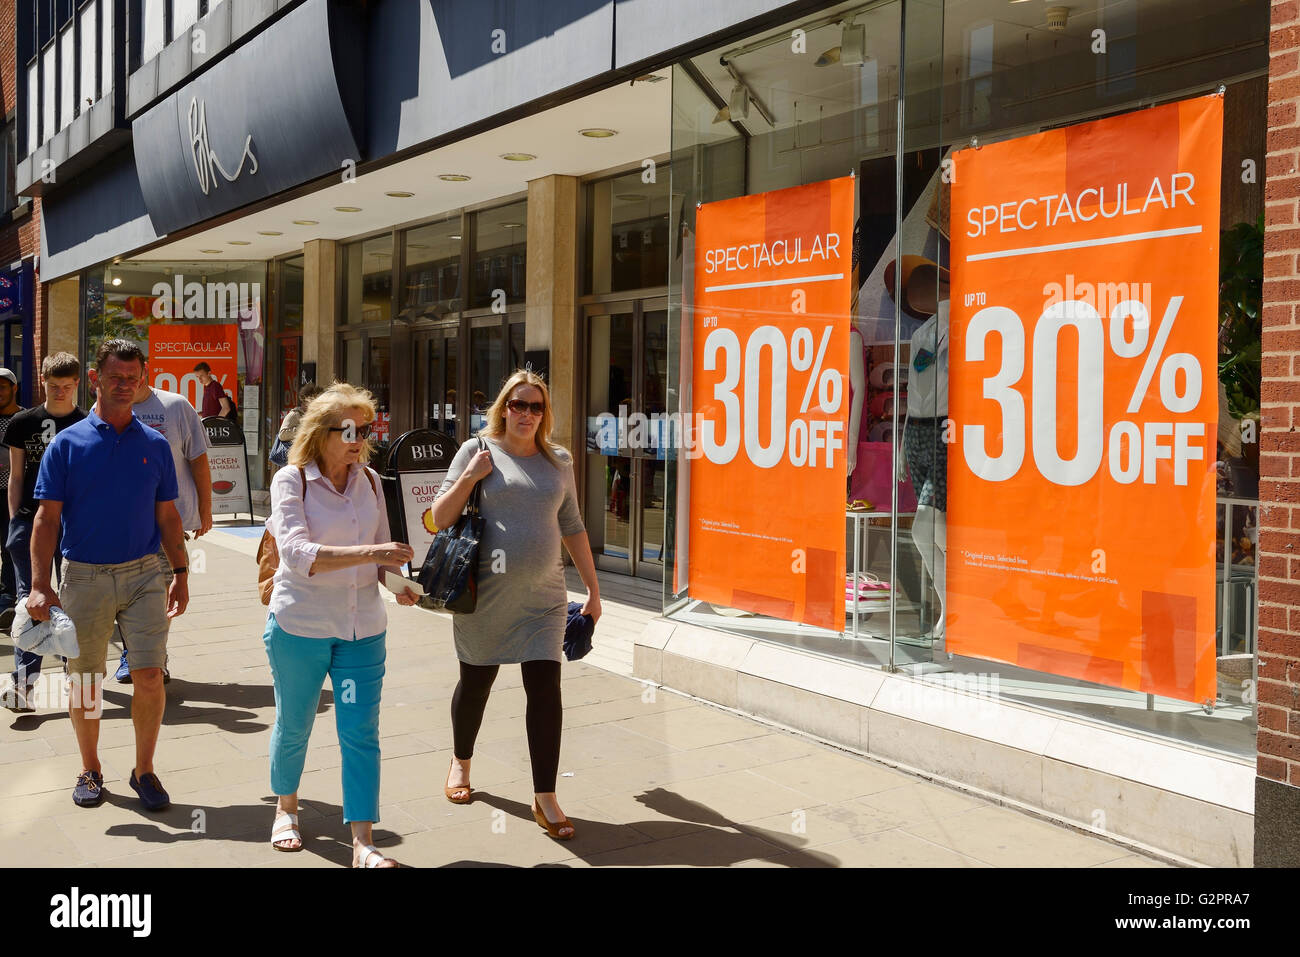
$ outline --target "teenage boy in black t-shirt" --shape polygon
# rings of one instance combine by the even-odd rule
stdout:
[[[47,356],[42,365],[42,381],[46,395],[45,404],[13,415],[3,440],[8,447],[10,467],[8,498],[10,517],[7,546],[14,563],[17,600],[22,600],[30,591],[32,582],[30,543],[35,514],[39,505],[34,494],[42,457],[55,435],[84,418],[86,413],[76,406],[80,367],[78,359],[65,351]],[[42,657],[15,647],[15,670],[0,689],[0,704],[12,711],[33,711],[27,698],[40,673]]]

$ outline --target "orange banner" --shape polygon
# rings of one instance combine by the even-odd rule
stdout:
[[[1217,421],[1217,291],[1223,99],[1209,96],[955,153],[952,168],[950,350],[947,557],[947,650],[1092,682],[1203,703],[1215,700],[1215,472]]]
[[[201,361],[208,364],[214,377],[238,407],[240,401],[237,368],[237,352],[239,333],[237,324],[177,324],[155,323],[149,326],[149,361],[150,385],[160,390],[182,394],[197,410],[202,408],[203,387],[194,371],[195,365]]]
[[[689,424],[689,514],[687,574],[691,597],[779,618],[842,631],[844,626],[845,524],[847,381],[854,180],[850,177],[703,205],[697,213],[694,304],[688,340],[693,343],[692,418]]]

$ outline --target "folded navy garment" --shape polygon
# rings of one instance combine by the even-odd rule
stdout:
[[[592,616],[581,612],[582,604],[571,601],[568,605],[568,614],[564,642],[564,652],[567,660],[571,661],[581,659],[591,650],[595,624]]]

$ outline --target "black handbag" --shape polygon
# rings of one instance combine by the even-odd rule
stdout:
[[[480,510],[482,479],[473,488],[465,511],[452,526],[438,531],[426,555],[417,580],[427,595],[420,603],[424,607],[466,614],[475,611],[477,600],[477,570],[479,549],[485,523]],[[482,449],[487,444],[480,438]]]

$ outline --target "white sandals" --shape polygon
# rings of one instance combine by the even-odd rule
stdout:
[[[365,844],[360,847],[361,854],[360,863],[354,863],[352,867],[379,868],[390,862],[396,867],[401,867],[399,863],[392,859],[387,858],[376,848],[372,845]]]
[[[271,838],[272,846],[277,850],[287,852],[294,852],[303,850],[302,838],[298,828],[299,819],[297,814],[286,812],[279,812],[274,820]],[[298,847],[286,847],[276,842],[295,840],[299,842]]]

